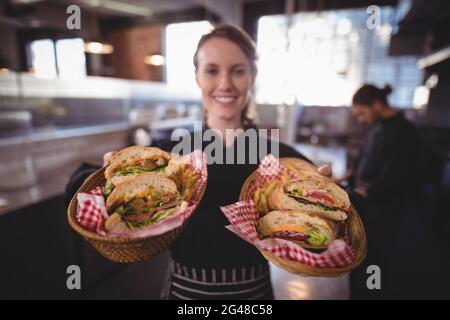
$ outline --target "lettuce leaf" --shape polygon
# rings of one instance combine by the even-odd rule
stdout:
[[[165,168],[164,166],[159,167],[151,169],[139,166],[129,166],[131,167],[126,167],[125,169],[117,171],[114,174],[114,176],[122,176],[133,175],[148,172],[163,172]]]
[[[151,217],[149,220],[136,222],[127,222],[127,226],[132,229],[140,228],[142,227],[151,225],[156,223],[166,218],[172,214],[173,214],[176,208],[171,208],[164,210],[160,211]]]
[[[314,230],[308,234],[309,237],[307,241],[308,241],[308,243],[314,246],[320,247],[326,245],[327,240],[326,236],[316,229],[317,230]]]
[[[101,188],[103,194],[105,198],[107,198],[113,190],[114,189],[114,185],[110,182],[109,183],[105,185],[105,186]]]

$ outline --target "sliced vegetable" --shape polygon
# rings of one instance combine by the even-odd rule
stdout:
[[[159,167],[161,167],[165,165],[165,159],[161,157],[162,158],[160,158],[154,163]]]
[[[151,222],[152,220],[154,224],[155,223],[162,220],[167,217],[171,215],[175,210],[175,208],[172,208],[168,209],[160,211],[154,215],[151,219]]]
[[[302,196],[295,194],[290,193],[292,192],[288,192],[288,196],[289,196],[299,202],[306,204],[312,204],[320,206],[326,210],[330,211],[334,211],[338,210],[338,208],[332,207],[320,202],[317,202],[309,201]]]
[[[326,236],[322,234],[318,229],[314,230],[308,234],[309,237],[307,241],[310,244],[318,247],[326,245],[327,240]]]
[[[165,166],[161,166],[149,168],[141,166],[130,166],[123,169],[115,172],[113,176],[122,176],[133,175],[141,173],[150,172],[162,172],[165,170]]]
[[[169,209],[163,210],[156,213],[149,219],[145,221],[133,221],[127,222],[128,227],[132,229],[134,229],[154,224],[164,219],[174,213],[174,212],[176,208],[171,208]]]
[[[307,196],[313,198],[323,201],[330,205],[334,205],[335,203],[334,199],[332,198],[328,195],[322,192],[314,191],[310,192],[308,192]]]
[[[114,189],[114,185],[110,182],[109,183],[105,185],[105,186],[101,188],[102,190],[102,192],[105,198],[107,198],[113,190]]]

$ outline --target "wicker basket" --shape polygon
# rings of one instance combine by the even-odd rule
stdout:
[[[348,234],[348,243],[352,248],[355,256],[353,262],[346,266],[339,268],[314,267],[291,260],[283,259],[264,250],[260,250],[264,257],[269,261],[273,263],[277,266],[291,273],[306,276],[336,277],[346,273],[357,267],[365,258],[367,251],[367,241],[363,224],[355,208],[352,205],[348,213],[348,217],[346,221]],[[257,172],[253,172],[246,180],[241,190],[240,197],[240,201],[247,200],[245,196]],[[296,161],[291,158],[280,158],[281,163],[288,161]]]
[[[76,219],[77,207],[77,193],[80,192],[87,192],[98,186],[104,186],[106,181],[104,175],[104,167],[88,177],[80,188],[71,200],[67,213],[70,226],[83,237],[101,254],[105,257],[113,261],[123,263],[133,263],[150,259],[158,255],[170,246],[171,243],[179,236],[185,224],[177,228],[160,235],[156,236],[130,238],[128,237],[112,237],[102,236],[94,232],[85,229],[79,225]]]

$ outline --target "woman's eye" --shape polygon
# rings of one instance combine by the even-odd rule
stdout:
[[[239,75],[243,75],[247,72],[246,71],[245,69],[235,69],[234,72],[234,74]]]
[[[207,69],[206,72],[207,74],[211,75],[215,75],[219,72],[215,69]]]

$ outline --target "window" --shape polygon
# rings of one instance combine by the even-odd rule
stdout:
[[[42,40],[38,40],[31,42],[30,46],[31,58],[31,63],[34,74],[38,77],[50,79],[58,77],[57,76],[56,61],[53,41],[49,39]]]
[[[54,41],[51,39],[35,40],[30,43],[31,62],[32,70],[37,77],[52,79],[59,77],[65,79],[78,79],[86,76],[86,63],[84,51],[84,41],[80,38],[73,39],[65,39]]]
[[[86,76],[86,61],[84,51],[84,42],[80,37],[75,39],[65,39],[56,41],[56,50],[58,65],[59,77],[66,79],[77,79],[82,78]]]
[[[195,52],[197,44],[203,34],[207,33],[212,29],[212,25],[207,21],[197,21],[199,22],[176,23],[168,25],[165,30],[165,45],[167,73],[166,76],[167,84],[187,91],[197,92],[198,90],[195,82],[195,78],[193,62],[193,56]]]
[[[284,16],[266,16],[259,19],[257,46],[259,58],[258,68],[259,73],[256,85],[256,99],[258,103],[293,103],[295,100],[304,105],[341,106],[349,106],[354,92],[363,84],[367,82],[382,86],[388,83],[394,87],[390,102],[397,107],[411,107],[415,88],[421,83],[422,73],[416,66],[418,57],[389,57],[388,53],[394,9],[387,7],[381,7],[380,27],[374,30],[367,29],[366,22],[368,15],[365,9],[355,9],[331,11],[316,13],[301,13],[293,15],[291,26],[288,31],[288,18]]]

